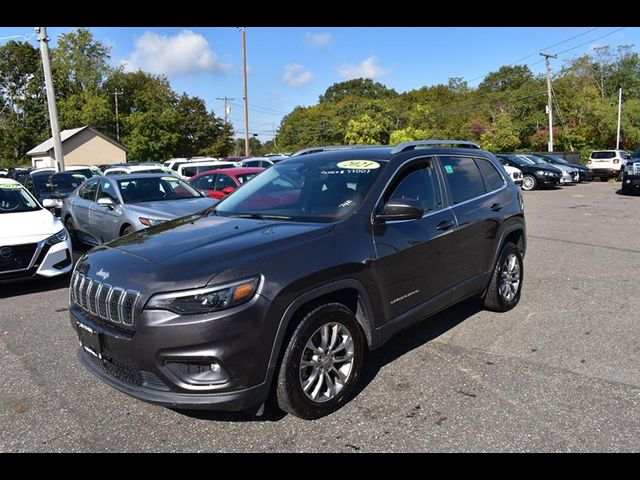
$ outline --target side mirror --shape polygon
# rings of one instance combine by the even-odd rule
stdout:
[[[421,218],[424,214],[424,210],[421,203],[419,201],[412,199],[391,199],[384,205],[383,214],[375,216],[375,220],[378,222],[397,220],[412,220]]]
[[[108,207],[109,209],[113,209],[115,205],[115,204],[112,199],[107,197],[103,197],[98,199],[97,202],[98,205],[104,207]]]
[[[236,189],[235,187],[231,187],[231,186],[223,189],[222,192],[225,195],[227,195],[235,191]]]
[[[62,203],[61,200],[49,198],[47,198],[42,201],[42,206],[47,209],[56,207],[60,207]]]

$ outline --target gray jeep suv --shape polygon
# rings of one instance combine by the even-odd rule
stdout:
[[[70,284],[70,320],[80,339],[78,358],[91,373],[114,388],[146,401],[175,408],[240,410],[261,406],[271,394],[283,410],[307,419],[322,417],[347,403],[361,374],[365,352],[382,346],[394,334],[462,300],[477,296],[489,310],[506,311],[517,305],[522,289],[526,232],[521,193],[494,155],[467,141],[421,141],[390,147],[323,147],[281,161],[205,211],[156,225],[95,248],[79,259]]]

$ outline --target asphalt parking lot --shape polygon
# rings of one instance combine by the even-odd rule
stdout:
[[[182,413],[141,402],[116,391],[87,374],[74,357],[78,340],[68,321],[68,279],[40,280],[14,286],[0,285],[0,452],[49,451],[145,452],[150,451],[262,452],[291,451],[335,452],[494,451],[640,451],[640,278],[640,198],[618,195],[619,183],[587,183],[550,191],[524,192],[528,239],[523,295],[519,306],[506,314],[479,311],[474,302],[464,302],[400,334],[366,360],[364,379],[355,399],[331,416],[310,422],[269,410],[263,417],[222,413]]]

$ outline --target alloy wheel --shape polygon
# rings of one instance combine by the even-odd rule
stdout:
[[[323,403],[335,398],[348,383],[353,370],[354,358],[354,343],[350,332],[342,323],[332,322],[320,326],[311,336],[307,342],[301,356],[299,370],[299,377],[300,385],[306,397],[314,402]]]
[[[506,302],[510,302],[514,299],[518,291],[520,283],[520,274],[521,272],[520,263],[517,256],[513,253],[510,253],[505,259],[502,266],[501,271],[500,287],[499,288],[500,294]]]
[[[525,176],[523,179],[523,189],[526,190],[532,190],[534,187],[535,182],[533,178],[530,176]]]

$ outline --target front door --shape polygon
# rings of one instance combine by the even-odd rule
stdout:
[[[96,199],[92,204],[90,208],[90,213],[91,235],[101,243],[106,242],[119,237],[119,231],[123,215],[123,211],[120,199],[112,182],[106,179],[101,179]],[[114,204],[112,207],[98,205],[97,201],[102,198],[108,198],[112,200]]]
[[[386,322],[416,307],[420,308],[435,297],[453,286],[451,266],[453,259],[450,252],[449,237],[456,229],[455,217],[451,209],[447,207],[442,192],[441,180],[432,158],[422,158],[408,163],[392,180],[376,208],[376,213],[381,213],[385,202],[394,199],[412,199],[420,201],[425,211],[422,218],[413,220],[389,221],[373,224],[373,237],[376,253],[373,269],[380,286],[385,313]]]

